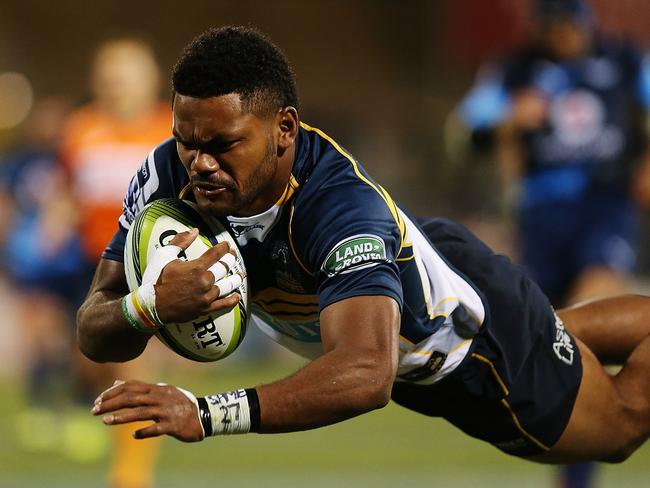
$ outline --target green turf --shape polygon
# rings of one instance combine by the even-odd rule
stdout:
[[[257,486],[274,487],[407,487],[420,485],[434,487],[477,487],[486,488],[530,487],[551,488],[554,469],[508,457],[490,446],[468,438],[442,421],[423,417],[393,405],[384,409],[335,426],[304,433],[277,435],[254,435],[212,438],[198,444],[184,444],[172,439],[165,440],[157,470],[157,487],[213,487],[233,483],[239,487]],[[65,487],[103,487],[108,458],[105,453],[95,460],[85,461],[70,459],[69,452],[76,439],[66,440],[66,429],[54,427],[48,434],[54,444],[45,450],[29,452],[18,442],[19,415],[23,410],[22,393],[12,382],[5,381],[0,383],[0,481],[0,488]],[[201,394],[268,381],[295,368],[295,363],[281,366],[263,365],[257,369],[207,366],[204,373],[188,380],[187,374],[165,375],[162,381],[180,383]],[[604,467],[600,472],[598,488],[638,488],[650,486],[650,446],[646,446],[624,465]],[[68,408],[57,409],[57,423],[64,424],[72,418],[88,419],[95,430],[84,436],[107,441],[107,429],[90,417],[89,406],[72,417]],[[92,441],[78,449],[77,455],[91,452],[94,447]],[[77,445],[88,440],[80,433],[76,438]]]

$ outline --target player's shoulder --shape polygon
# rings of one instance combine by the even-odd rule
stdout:
[[[339,198],[346,198],[360,195],[344,192],[348,190],[369,190],[369,194],[378,195],[379,186],[371,177],[353,155],[329,135],[320,129],[302,123],[293,171],[293,175],[301,188],[298,197],[302,200],[309,200],[314,197],[322,198],[330,194],[335,194]]]
[[[182,166],[177,150],[176,141],[171,137],[164,140],[154,147],[148,157],[152,162],[158,166],[169,164],[174,166],[178,165]]]
[[[150,171],[155,172],[154,176],[162,182],[168,182],[175,186],[187,184],[187,173],[181,161],[177,151],[176,141],[172,138],[168,138],[163,141],[152,149],[145,160],[140,171]]]
[[[384,242],[391,241],[401,243],[404,232],[404,224],[396,204],[385,189],[372,179],[350,153],[323,131],[303,124],[294,169],[299,186],[293,205],[290,232],[298,248],[304,248],[307,254],[318,254],[319,250],[328,249],[336,242],[352,236],[363,235],[379,236]]]
[[[138,171],[137,176],[140,181],[144,183],[152,179],[159,183],[171,186],[185,185],[187,182],[187,174],[178,155],[175,140],[172,138],[168,138],[153,148],[147,156]]]
[[[352,218],[375,217],[384,212],[389,213],[396,211],[396,207],[388,193],[368,174],[360,163],[343,147],[334,139],[320,129],[302,123],[293,175],[299,186],[294,205],[297,216],[304,215],[311,220],[320,222],[331,217],[341,222]]]
[[[152,149],[132,179],[125,197],[123,209],[124,215],[120,221],[126,228],[137,213],[149,202],[157,199],[169,197],[178,197],[189,180],[187,174],[177,153],[175,140],[171,138],[164,141]]]
[[[299,131],[296,141],[296,155],[292,172],[297,181],[302,184],[307,184],[311,187],[317,186],[333,174],[349,165],[352,157],[349,152],[344,150],[333,138],[320,129],[301,122]]]

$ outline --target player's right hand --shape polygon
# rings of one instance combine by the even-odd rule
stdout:
[[[178,259],[172,261],[164,267],[155,285],[157,313],[163,323],[184,323],[204,315],[234,307],[241,299],[236,293],[220,298],[240,285],[243,277],[239,275],[225,276],[232,263],[230,244],[223,242],[209,249],[199,258],[189,261]],[[178,246],[183,250],[187,249],[198,235],[197,228],[177,234],[168,244]]]
[[[133,422],[152,421],[150,425],[133,432],[135,439],[142,439],[164,435],[169,435],[184,442],[195,442],[204,439],[204,433],[198,415],[196,401],[192,401],[187,393],[171,385],[159,384],[151,384],[133,380],[125,381],[117,380],[113,385],[98,396],[92,409],[93,416],[102,416],[102,420],[105,425],[119,425]]]

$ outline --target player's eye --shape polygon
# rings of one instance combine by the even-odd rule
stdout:
[[[219,146],[220,146],[222,150],[226,150],[230,149],[241,140],[239,139],[234,139],[230,140],[225,140],[221,142],[220,142]]]
[[[193,143],[182,141],[178,139],[176,139],[177,144],[183,148],[184,150],[188,150],[188,151],[197,149],[197,145]]]
[[[227,152],[233,148],[240,139],[232,139],[234,140],[213,141],[205,148],[206,152],[213,154],[221,154]]]

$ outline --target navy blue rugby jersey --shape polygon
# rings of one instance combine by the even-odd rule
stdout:
[[[277,342],[305,357],[314,358],[322,354],[319,313],[325,306],[350,297],[368,295],[382,295],[394,298],[401,307],[399,379],[427,384],[435,382],[453,370],[465,356],[470,346],[471,335],[460,332],[452,320],[452,312],[458,320],[458,311],[477,328],[483,323],[486,313],[481,299],[472,286],[444,260],[414,222],[394,202],[386,191],[371,179],[351,155],[320,130],[302,124],[296,142],[296,156],[290,180],[283,195],[275,205],[261,214],[249,217],[228,217],[223,223],[230,226],[244,257],[251,295],[251,320],[264,332]],[[175,140],[169,139],[153,150],[132,180],[126,196],[118,231],[104,253],[103,258],[122,261],[126,233],[135,216],[148,202],[165,197],[192,198],[188,177],[177,154]]]
[[[536,46],[529,46],[498,65],[481,72],[477,82],[460,106],[461,119],[473,130],[493,128],[504,121],[510,112],[512,97],[522,89],[533,88],[542,93],[548,102],[548,115],[546,123],[540,128],[523,133],[521,139],[525,166],[524,170],[522,206],[531,207],[555,201],[576,201],[588,192],[599,193],[605,192],[622,197],[627,195],[632,166],[645,149],[645,115],[650,108],[650,58],[626,43],[596,35],[589,53],[577,59],[561,61],[554,59]]]

